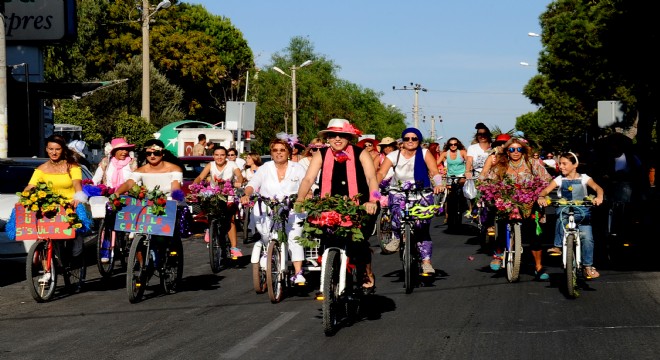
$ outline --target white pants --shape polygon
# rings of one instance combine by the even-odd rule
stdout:
[[[295,239],[296,237],[301,235],[303,229],[301,223],[306,217],[306,213],[295,213],[291,212],[285,227],[285,231],[287,235],[291,261],[303,261],[305,258],[304,248]],[[260,233],[262,242],[266,247],[271,238],[277,238],[277,234],[275,232],[271,233],[271,229],[273,222],[270,214],[263,214],[255,215],[253,210],[251,217],[256,230]],[[257,213],[261,213],[258,209]]]

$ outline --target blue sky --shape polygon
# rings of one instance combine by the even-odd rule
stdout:
[[[426,137],[430,135],[432,116],[435,121],[436,136],[442,136],[441,145],[453,135],[468,145],[475,131],[473,126],[478,122],[507,131],[514,127],[516,117],[536,109],[520,92],[536,71],[536,61],[541,50],[540,38],[527,36],[529,32],[540,33],[539,17],[551,0],[432,0],[405,1],[397,0],[274,1],[264,0],[193,0],[184,2],[201,4],[212,14],[227,17],[243,34],[254,54],[257,65],[262,68],[271,62],[271,54],[284,51],[293,36],[308,37],[316,51],[340,66],[339,77],[355,84],[383,93],[381,100],[384,104],[394,105],[407,115],[407,124],[413,125],[414,91],[394,90],[413,83],[422,85],[428,91],[419,93],[419,128]],[[401,134],[375,134],[379,138]],[[522,66],[519,62],[527,62],[531,66]]]

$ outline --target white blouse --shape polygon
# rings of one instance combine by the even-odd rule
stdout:
[[[159,189],[163,192],[169,194],[172,190],[171,186],[173,181],[178,181],[181,185],[183,182],[183,173],[179,171],[174,172],[158,173],[151,173],[133,172],[130,177],[134,182],[143,184],[148,190],[153,190],[156,186],[160,186]]]

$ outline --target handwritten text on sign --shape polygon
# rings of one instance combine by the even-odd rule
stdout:
[[[70,239],[75,238],[75,229],[71,228],[66,214],[64,208],[61,206],[59,212],[51,218],[44,217],[37,220],[35,211],[26,212],[23,205],[19,204],[15,205],[16,223],[16,241],[35,240],[38,238],[49,238],[53,240],[60,239]]]
[[[165,206],[165,214],[156,216],[151,213],[152,201],[138,199],[128,196],[121,196],[122,202],[126,204],[121,210],[117,211],[114,231],[142,233],[156,235],[169,236],[173,235],[176,222],[176,201],[168,200]]]

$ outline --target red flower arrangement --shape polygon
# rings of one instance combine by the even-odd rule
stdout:
[[[359,194],[353,198],[350,198],[337,195],[307,199],[303,202],[302,207],[308,213],[307,218],[303,226],[303,232],[296,240],[305,247],[312,247],[317,246],[316,239],[328,236],[343,238],[350,238],[354,241],[362,241],[364,238],[361,228],[366,217],[364,207],[357,204]]]

